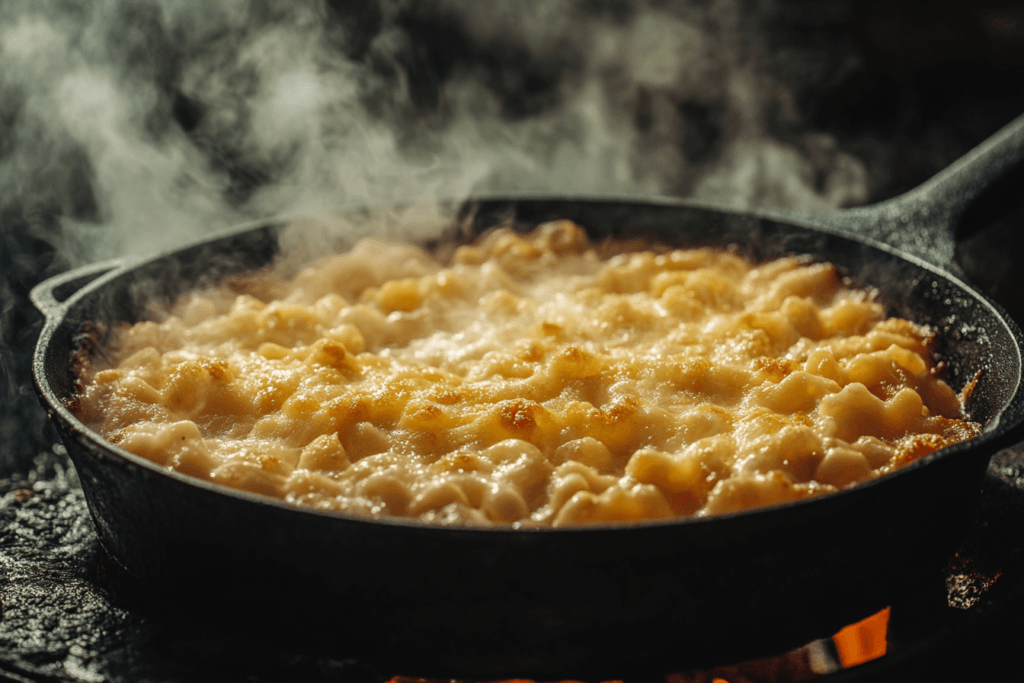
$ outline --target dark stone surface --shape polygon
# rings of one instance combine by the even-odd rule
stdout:
[[[204,615],[168,615],[147,606],[148,601],[107,556],[100,545],[74,471],[62,453],[49,452],[37,457],[34,470],[3,481],[0,515],[0,673],[14,680],[105,681],[319,681],[363,682],[378,678],[363,665],[322,657],[314,653],[210,626]]]

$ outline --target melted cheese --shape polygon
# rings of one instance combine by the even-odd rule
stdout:
[[[580,227],[561,220],[524,235],[497,229],[442,264],[417,247],[370,241],[307,268],[286,283],[265,275],[250,288],[271,293],[261,299],[227,287],[185,296],[164,319],[123,328],[105,354],[113,364],[84,368],[83,415],[111,442],[161,465],[221,484],[319,508],[366,515],[408,516],[430,523],[554,526],[726,513],[830,492],[873,478],[936,449],[978,434],[979,426],[965,420],[957,395],[936,376],[929,331],[906,320],[885,318],[883,307],[864,291],[846,288],[832,266],[792,257],[757,265],[729,252],[703,249],[614,253],[624,245],[590,245]]]

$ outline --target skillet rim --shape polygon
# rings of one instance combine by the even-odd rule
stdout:
[[[113,445],[81,421],[63,403],[52,388],[45,368],[55,334],[83,299],[124,276],[144,269],[159,261],[179,257],[183,251],[262,230],[270,231],[278,241],[282,231],[291,221],[309,217],[293,216],[271,217],[249,221],[154,254],[118,259],[110,263],[113,268],[80,287],[50,310],[44,310],[45,320],[33,358],[33,375],[36,388],[52,421],[55,412],[69,428],[89,440],[94,446],[138,466],[214,493],[259,505],[267,505],[301,515],[312,514],[325,519],[372,525],[385,525],[457,535],[546,534],[580,534],[682,526],[705,527],[710,524],[723,525],[756,516],[802,514],[805,506],[842,505],[853,497],[866,497],[872,489],[895,482],[937,461],[955,457],[988,457],[1018,438],[1024,429],[1024,411],[1008,424],[1003,418],[1014,403],[1024,402],[1024,335],[1017,324],[999,305],[956,276],[916,256],[889,245],[814,222],[814,214],[789,214],[775,210],[743,211],[710,203],[670,197],[627,195],[553,195],[512,193],[500,196],[477,196],[468,198],[461,206],[485,203],[557,202],[583,204],[640,204],[661,208],[691,209],[778,223],[811,234],[824,234],[852,241],[902,260],[945,281],[986,309],[985,315],[1002,325],[1014,343],[1017,367],[1016,384],[1009,397],[984,426],[980,436],[937,450],[903,467],[876,478],[839,491],[719,515],[663,518],[624,523],[583,524],[565,527],[457,526],[430,524],[404,517],[371,517],[301,506],[268,496],[236,489],[179,473]],[[52,277],[36,286],[32,292],[51,290],[86,274],[87,266]],[[1005,367],[992,353],[988,358]],[[811,257],[824,261],[820,254],[810,253]]]

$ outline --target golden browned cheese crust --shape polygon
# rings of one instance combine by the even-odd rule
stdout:
[[[845,287],[833,266],[792,257],[757,265],[727,251],[700,249],[615,253],[623,245],[592,245],[578,226],[561,220],[524,235],[502,228],[457,251],[446,266],[415,246],[365,240],[349,252],[312,265],[287,282],[268,278],[257,282],[262,299],[225,287],[188,295],[159,322],[144,322],[119,330],[104,355],[112,363],[83,365],[81,415],[111,442],[168,468],[224,485],[319,508],[373,516],[402,516],[440,524],[551,526],[710,515],[769,505],[856,485],[981,431],[964,418],[958,395],[938,378],[928,330],[908,321],[885,317],[883,307],[866,292]]]

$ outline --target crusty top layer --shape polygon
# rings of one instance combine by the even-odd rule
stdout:
[[[263,274],[244,284],[190,294],[159,322],[144,322],[119,330],[102,366],[98,357],[83,368],[82,416],[112,442],[145,458],[196,477],[313,507],[361,514],[414,517],[428,523],[551,526],[725,513],[833,491],[880,475],[981,430],[964,419],[958,395],[938,378],[927,328],[889,317],[869,293],[845,287],[833,266],[792,257],[757,265],[727,251],[704,249],[622,252],[624,245],[592,245],[578,225],[558,220],[525,235],[501,228],[458,250],[447,266],[413,246],[365,240],[349,252],[312,265],[287,282]]]

